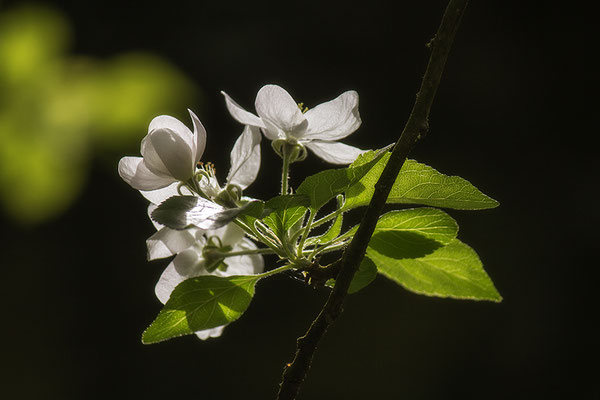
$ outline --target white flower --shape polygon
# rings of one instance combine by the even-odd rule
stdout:
[[[227,176],[226,185],[235,185],[242,190],[246,188],[256,179],[261,162],[260,148],[261,136],[258,128],[247,126],[236,141],[231,152],[231,167]],[[148,260],[162,259],[178,253],[192,246],[196,240],[195,235],[200,230],[193,228],[181,230],[168,229],[150,218],[158,231],[147,240]],[[141,194],[151,203],[148,208],[148,214],[151,215],[158,205],[171,197],[181,195],[178,191],[178,181],[166,187],[154,190],[146,191],[140,190]],[[204,193],[212,197],[218,196],[222,189],[215,178],[213,166],[204,166],[205,171],[209,173],[201,179],[200,186]],[[186,187],[181,187],[182,194],[193,195]]]
[[[248,187],[257,177],[261,161],[260,147],[261,137],[258,127],[246,126],[244,130],[235,143],[230,155],[231,165],[229,172],[226,179],[225,190],[231,185],[235,186],[240,192]],[[213,166],[210,164],[203,167],[206,173],[200,182],[200,189],[210,198],[216,198],[223,191],[216,178]]]
[[[257,249],[256,245],[244,236],[244,232],[236,225],[231,223],[226,226],[212,231],[195,230],[177,231],[170,231],[169,235],[176,235],[179,239],[173,237],[175,246],[183,247],[188,243],[188,239],[193,240],[193,245],[178,253],[162,274],[155,288],[156,297],[164,304],[168,301],[171,293],[177,285],[188,279],[203,275],[229,276],[234,275],[245,275],[261,273],[264,269],[263,257],[257,254],[233,256],[223,259],[226,265],[225,269],[218,268],[211,271],[207,270],[208,263],[204,255],[205,246],[216,237],[218,242],[223,246],[230,246],[232,252]],[[198,337],[202,339],[220,336],[224,326],[214,328],[195,332]]]
[[[257,248],[255,244],[245,237],[242,230],[232,223],[222,228],[210,231],[194,228],[179,230],[171,229],[151,220],[158,231],[147,239],[148,260],[155,260],[175,256],[175,257],[163,273],[156,286],[155,292],[160,301],[164,304],[169,298],[172,291],[178,284],[191,277],[208,274],[220,276],[253,274],[262,272],[264,268],[264,262],[261,255],[247,255],[228,257],[225,261],[228,266],[226,270],[217,269],[211,272],[206,270],[203,249],[207,242],[208,237],[215,236],[219,238],[223,246],[231,246],[231,251],[252,250]],[[157,208],[157,204],[161,203],[168,198],[179,195],[177,189],[178,184],[176,183],[167,187],[151,191],[140,191],[151,203],[148,208],[149,215]],[[210,337],[216,337],[220,336],[225,326],[194,332],[200,339],[204,340]]]
[[[124,157],[120,160],[118,169],[121,177],[135,189],[147,191],[166,187],[175,182],[185,182],[193,177],[196,171],[196,165],[203,153],[206,142],[206,132],[200,121],[192,111],[188,110],[192,119],[194,130],[193,134],[181,121],[169,116],[158,116],[151,121],[148,133],[141,143],[141,153],[143,157]]]
[[[336,164],[348,164],[354,161],[364,151],[354,147],[336,142],[357,130],[361,123],[358,108],[358,94],[354,91],[345,92],[333,100],[321,104],[303,113],[299,106],[287,91],[276,85],[266,85],[259,90],[256,98],[255,105],[258,116],[245,110],[223,92],[228,110],[234,118],[243,124],[261,128],[266,137],[271,140],[284,140],[292,144],[302,144],[326,161]]]

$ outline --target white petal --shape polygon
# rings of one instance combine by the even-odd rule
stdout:
[[[264,260],[262,255],[254,254],[256,255],[246,255],[229,257],[224,260],[228,267],[225,271],[216,270],[221,276],[242,275],[251,275],[260,273],[264,271]],[[257,248],[255,244],[250,240],[244,237],[235,247],[234,245],[232,251],[253,250]]]
[[[175,182],[167,186],[160,189],[149,191],[144,191],[140,190],[140,192],[143,196],[145,198],[152,203],[158,205],[167,199],[174,196],[180,195],[178,191],[179,182]],[[186,187],[182,185],[181,189],[182,195],[193,195],[193,193]]]
[[[195,229],[178,230],[174,230],[164,227],[154,234],[146,241],[148,252],[148,261],[169,257],[182,251],[190,247],[196,242]]]
[[[308,123],[297,104],[288,92],[276,85],[267,85],[259,90],[255,103],[255,106],[258,114],[265,123],[269,123],[280,129],[287,134],[297,137],[301,137],[306,128]]]
[[[366,150],[362,150],[352,146],[337,142],[320,141],[316,140],[305,144],[307,148],[314,152],[319,157],[328,162],[335,164],[350,164],[362,153],[366,152]]]
[[[358,94],[354,91],[347,91],[339,96],[335,99],[321,104],[311,109],[304,114],[308,122],[308,128],[303,138],[308,138],[326,140],[337,140],[345,137],[356,131],[361,124],[361,121],[358,110]]]
[[[265,129],[261,129],[263,133],[269,140],[284,139],[286,138],[286,133],[282,130],[277,127],[267,120],[264,121],[266,127]]]
[[[206,233],[209,236],[218,236],[224,246],[234,246],[238,244],[244,238],[245,234],[243,230],[234,223],[230,223],[220,228]]]
[[[221,336],[222,333],[226,325],[225,325],[214,328],[195,332],[196,336],[201,340],[205,340],[209,338],[213,338]]]
[[[192,147],[179,135],[175,132],[169,129],[160,129],[151,131],[142,141],[142,153],[145,163],[149,169],[157,175],[166,174],[175,178],[180,181],[185,181],[192,177],[195,171],[196,162],[193,157]]]
[[[231,152],[231,168],[227,177],[227,183],[237,185],[244,189],[248,187],[256,179],[260,166],[261,158],[260,149],[261,135],[259,129],[255,127],[246,126],[243,132],[237,140]]]
[[[193,139],[194,143],[193,148],[193,157],[196,164],[197,164],[203,154],[205,148],[206,142],[206,131],[204,127],[196,115],[189,109],[188,110],[190,115],[193,123],[194,131],[194,135]]]
[[[155,287],[155,293],[158,299],[164,304],[167,302],[172,292],[176,286],[187,279],[201,275],[206,274],[206,271],[201,267],[202,259],[198,253],[194,248],[190,248],[178,254],[174,259],[167,267],[164,271]]]
[[[180,137],[188,144],[190,148],[193,148],[195,143],[193,134],[187,126],[177,119],[173,117],[165,115],[160,116],[156,117],[150,122],[149,127],[148,133],[157,130],[161,130],[165,129],[173,132]]]
[[[136,189],[141,190],[149,191],[163,188],[171,184],[175,179],[168,176],[159,176],[149,170],[141,157],[123,157],[119,162],[118,171],[123,180]]]
[[[245,110],[232,99],[229,95],[223,91],[221,92],[225,99],[227,108],[231,115],[239,122],[245,125],[249,125],[262,128],[266,128],[262,120],[257,116]]]

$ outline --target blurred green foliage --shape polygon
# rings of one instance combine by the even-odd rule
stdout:
[[[57,12],[49,9],[29,6],[0,13],[0,204],[13,219],[24,224],[35,224],[60,214],[75,200],[87,178],[91,157],[103,151],[122,152],[139,142],[152,117],[161,114],[175,114],[189,105],[197,92],[192,83],[177,69],[158,57],[149,54],[129,53],[102,60],[68,54],[71,32],[66,20]]]

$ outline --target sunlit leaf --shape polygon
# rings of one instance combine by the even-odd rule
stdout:
[[[310,206],[313,210],[317,210],[339,194],[343,193],[350,187],[359,181],[377,162],[386,152],[381,151],[370,151],[359,156],[355,162],[350,167],[325,170],[306,178],[297,189],[297,193],[303,194],[309,196],[310,200]]]
[[[246,311],[254,295],[255,285],[259,278],[255,276],[240,276],[220,277],[209,275],[205,275],[184,281],[174,289],[169,299],[154,321],[145,331],[142,336],[143,343],[149,344],[192,333],[221,326],[236,320]]]
[[[278,237],[282,237],[284,233],[300,220],[303,218],[307,210],[307,207],[310,203],[310,199],[305,195],[282,195],[269,200],[265,205],[266,210],[273,210],[270,214],[265,217],[263,221],[273,230]]]
[[[367,286],[376,278],[377,274],[377,268],[375,264],[368,257],[364,257],[350,284],[348,291],[349,295],[355,293]],[[326,283],[328,287],[333,287],[335,283],[335,280],[331,279]]]
[[[387,200],[388,203],[405,204],[419,204],[445,208],[477,210],[497,207],[499,203],[481,192],[474,186],[464,179],[457,176],[447,176],[424,164],[419,163],[413,160],[406,160],[392,188]],[[374,188],[389,158],[389,152],[357,183],[346,191],[346,201],[343,208],[345,210],[361,206],[368,205],[374,192]]]
[[[412,254],[407,254],[404,246],[395,242],[383,239],[374,234],[366,254],[376,265],[380,273],[411,291],[429,296],[448,297],[463,299],[501,301],[501,297],[487,274],[484,270],[481,262],[474,250],[457,239],[452,240],[449,244],[435,248],[425,247],[422,252],[424,255],[417,257]]]
[[[203,229],[215,229],[224,226],[233,220],[236,216],[242,212],[243,208],[236,208],[228,209],[213,202],[203,198],[192,196],[173,196],[162,203],[152,212],[151,216],[153,220],[172,229],[182,230],[194,226]]]

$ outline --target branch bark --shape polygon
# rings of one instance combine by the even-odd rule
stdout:
[[[429,129],[429,114],[455,36],[469,0],[450,0],[437,32],[434,37],[427,45],[431,50],[429,62],[409,118],[401,134],[392,151],[390,158],[375,187],[375,191],[370,203],[366,210],[361,223],[351,243],[342,256],[342,264],[333,289],[327,301],[305,335],[297,339],[297,348],[294,360],[285,367],[277,400],[294,400],[309,370],[316,347],[331,323],[341,314],[344,301],[353,277],[360,265],[388,196],[398,174],[408,155],[419,138],[425,136]]]

